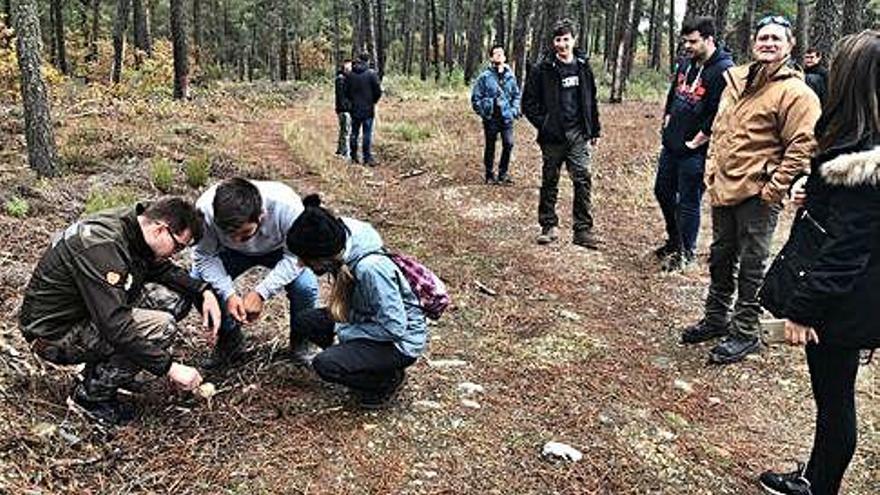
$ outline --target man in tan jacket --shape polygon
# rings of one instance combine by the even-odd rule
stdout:
[[[760,306],[756,297],[768,261],[770,245],[783,199],[794,176],[808,169],[816,145],[813,130],[821,111],[818,98],[805,83],[803,73],[790,65],[789,57],[794,44],[790,23],[781,16],[768,16],[758,22],[753,44],[754,62],[729,69],[725,74],[727,82],[714,123],[704,180],[712,205],[713,239],[709,260],[711,279],[703,320],[683,330],[682,343],[697,343],[724,336],[723,340],[711,350],[710,361],[721,364],[737,362],[749,354],[760,350],[759,325]]]

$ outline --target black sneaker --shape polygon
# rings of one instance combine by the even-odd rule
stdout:
[[[663,245],[653,250],[653,252],[656,257],[661,260],[679,251],[679,246],[675,243],[668,239]]]
[[[514,184],[514,181],[508,175],[504,175],[499,177],[496,183],[497,185],[506,186],[510,186]]]
[[[771,471],[767,471],[761,474],[759,478],[759,482],[765,492],[775,495],[812,495],[810,483],[804,476],[805,467],[802,463],[798,463],[798,468],[794,471],[786,473],[776,473]]]
[[[580,230],[573,233],[573,244],[593,250],[598,250],[600,243],[596,237],[591,230]]]
[[[405,382],[405,371],[399,370],[387,388],[383,391],[370,393],[363,393],[360,398],[359,405],[362,409],[369,410],[381,409],[388,405],[395,397],[402,387]]]
[[[696,260],[694,252],[684,251],[677,251],[664,258],[661,263],[661,270],[664,272],[669,273],[677,271],[684,271],[694,264]]]
[[[131,405],[123,403],[117,400],[93,401],[83,397],[78,387],[67,401],[68,407],[74,411],[103,426],[121,426],[130,422],[135,418],[135,410]]]
[[[484,179],[484,184],[489,185],[496,185],[499,183],[498,182],[494,176],[495,175],[486,175]]]
[[[244,336],[240,328],[236,326],[233,330],[224,331],[220,331],[217,342],[210,356],[201,362],[201,367],[206,370],[213,370],[223,368],[235,363],[244,358],[246,354],[245,341]]]
[[[695,344],[711,340],[720,337],[726,336],[728,332],[726,327],[713,325],[708,324],[704,318],[695,324],[687,327],[682,331],[681,338],[681,343],[686,344]]]
[[[725,338],[710,351],[710,362],[717,364],[729,364],[741,361],[749,354],[755,353],[760,351],[761,340],[755,336],[747,336],[739,334],[734,334]]]

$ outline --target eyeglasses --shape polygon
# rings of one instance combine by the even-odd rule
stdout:
[[[168,233],[173,243],[173,252],[179,252],[190,247],[190,244],[184,243],[179,240],[174,234],[171,229],[167,224],[162,224]]]
[[[786,28],[791,28],[792,26],[789,20],[782,16],[775,15],[771,15],[763,18],[758,21],[756,25],[756,30],[759,30],[764,27],[771,24],[779,25]]]

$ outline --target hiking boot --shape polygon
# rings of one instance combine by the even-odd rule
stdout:
[[[681,338],[681,343],[686,344],[694,344],[703,342],[727,335],[727,328],[722,326],[709,325],[704,318],[695,324],[687,327],[682,331]]]
[[[596,237],[591,230],[581,230],[574,232],[572,241],[575,245],[587,248],[593,250],[598,250],[600,242]]]
[[[653,250],[653,252],[656,257],[661,260],[679,251],[679,246],[671,240],[667,240],[663,245]]]
[[[82,386],[77,386],[73,393],[67,400],[68,407],[72,410],[103,426],[120,426],[128,423],[135,418],[135,410],[131,405],[123,403],[115,399],[108,400],[94,401],[86,398]]]
[[[245,341],[244,336],[239,326],[235,326],[232,330],[220,330],[217,343],[213,349],[211,355],[201,362],[201,367],[206,370],[212,370],[224,368],[242,359],[245,355]]]
[[[362,409],[369,410],[374,410],[383,408],[389,404],[396,396],[405,382],[405,372],[402,370],[398,370],[387,387],[383,390],[378,392],[363,393],[360,398],[359,405]]]
[[[549,226],[547,227],[542,227],[540,236],[539,234],[536,239],[537,244],[544,245],[549,244],[557,240],[559,235],[558,232],[558,228],[554,226]]]
[[[749,354],[759,352],[761,343],[759,338],[755,336],[748,336],[737,333],[729,336],[724,339],[710,351],[710,362],[717,364],[729,364],[741,361]]]
[[[695,255],[692,251],[677,251],[667,256],[661,263],[661,271],[668,273],[676,271],[684,271],[690,267],[693,266],[696,260]]]
[[[805,470],[805,465],[799,462],[796,471],[785,473],[777,473],[770,471],[766,471],[759,476],[759,483],[766,492],[775,495],[812,495],[810,483],[804,476]]]
[[[504,175],[499,177],[496,183],[497,185],[506,186],[510,186],[514,184],[514,181],[508,175]]]
[[[498,182],[495,177],[494,175],[486,175],[484,179],[484,184],[489,185],[494,185],[498,184]]]

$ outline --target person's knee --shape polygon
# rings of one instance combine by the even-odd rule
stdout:
[[[316,355],[312,361],[312,367],[317,374],[325,381],[338,382],[340,377],[342,374],[342,368],[334,357],[332,352],[325,351]]]

